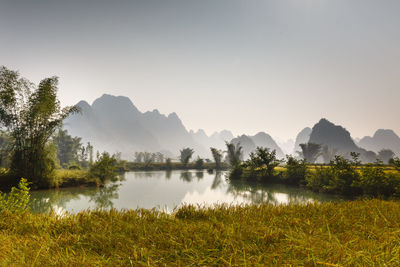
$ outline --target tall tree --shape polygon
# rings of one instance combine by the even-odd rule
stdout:
[[[226,142],[227,152],[227,159],[229,163],[232,167],[236,167],[240,165],[241,162],[243,157],[242,147],[239,142],[236,145],[233,143]]]
[[[66,107],[61,109],[59,100],[57,98],[58,77],[44,78],[37,87],[26,79],[22,78],[17,71],[10,70],[3,66],[0,69],[0,123],[5,127],[12,137],[11,171],[16,178],[25,177],[37,184],[46,183],[54,168],[55,164],[46,151],[46,145],[56,129],[61,126],[64,119],[70,114],[78,111],[78,107]]]
[[[216,165],[216,169],[218,170],[221,169],[222,158],[223,156],[222,151],[212,147],[210,149]]]
[[[300,144],[300,146],[302,150],[301,154],[304,159],[308,162],[311,163],[315,163],[317,159],[320,155],[321,145],[313,143],[306,143],[304,144]]]
[[[182,148],[184,149],[180,150],[180,160],[183,164],[186,169],[187,164],[188,164],[190,159],[194,153],[194,150],[190,148]]]
[[[53,137],[53,141],[57,148],[57,155],[61,165],[65,168],[70,162],[74,161],[78,162],[83,156],[84,158],[85,150],[82,151],[82,149],[81,138],[77,137],[73,137],[68,134],[67,130],[59,129]],[[81,155],[78,154],[81,153]]]
[[[1,131],[0,132],[0,167],[4,167],[8,166],[9,161],[10,157],[10,138],[5,132]]]

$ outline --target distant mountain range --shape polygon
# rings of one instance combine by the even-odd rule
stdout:
[[[64,127],[71,135],[81,137],[83,142],[91,142],[98,151],[121,152],[125,158],[132,159],[135,152],[142,151],[161,152],[170,157],[177,157],[181,148],[188,147],[193,148],[198,156],[210,158],[210,147],[215,147],[225,151],[225,142],[241,143],[245,158],[258,146],[266,147],[275,150],[279,158],[284,158],[285,154],[274,139],[268,133],[260,132],[253,136],[243,135],[235,137],[230,131],[226,130],[216,132],[209,136],[201,129],[195,132],[187,130],[176,113],[172,113],[167,116],[155,110],[142,113],[137,109],[129,98],[122,96],[115,96],[104,94],[90,105],[85,101],[81,101],[77,104],[81,109],[81,113],[69,116],[64,122]],[[305,127],[297,136],[292,150],[287,144],[285,150],[293,154],[301,150],[299,144],[310,142],[316,143],[332,148],[340,154],[348,156],[351,151],[361,153],[364,161],[371,161],[375,160],[377,152],[382,149],[390,149],[400,156],[400,138],[391,130],[378,130],[373,137],[365,137],[356,143],[351,137],[349,132],[342,127],[334,124],[325,119],[321,119],[313,128]]]
[[[366,136],[359,140],[357,144],[361,147],[365,148],[365,149],[373,151],[377,153],[381,150],[384,149],[389,149],[393,151],[395,153],[400,156],[400,138],[393,130],[383,129],[378,129],[372,137],[368,136]]]
[[[121,96],[114,96],[106,94],[97,99],[90,106],[87,102],[82,101],[77,104],[81,109],[81,114],[75,114],[68,117],[64,123],[64,127],[71,135],[82,137],[83,142],[92,142],[95,148],[101,151],[120,152],[126,157],[130,158],[136,151],[149,151],[154,152],[159,151],[172,155],[177,155],[182,147],[191,147],[200,155],[208,154],[206,148],[196,142],[193,137],[186,129],[175,112],[166,116],[156,111],[142,113],[135,107],[129,98]]]

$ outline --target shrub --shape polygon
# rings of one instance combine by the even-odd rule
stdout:
[[[307,165],[305,160],[298,160],[292,156],[287,156],[285,177],[286,181],[291,184],[295,184],[298,185],[305,182],[306,177],[307,173]]]
[[[327,191],[327,188],[326,188],[329,184],[330,180],[334,179],[333,177],[334,175],[331,168],[330,167],[318,166],[320,167],[316,167],[313,171],[308,172],[306,176],[306,186],[312,190],[318,192],[323,192]]]
[[[353,186],[353,181],[359,180],[359,174],[357,171],[356,165],[351,161],[348,160],[341,156],[335,156],[335,159],[331,163],[330,167],[332,172],[332,178],[329,182],[329,184],[325,187],[328,192],[339,193],[348,195],[357,193],[358,190]]]
[[[16,187],[12,187],[11,191],[8,195],[0,192],[0,211],[7,211],[15,213],[18,213],[23,212],[28,210],[28,204],[30,199],[30,195],[29,191],[30,191],[29,185],[30,183],[26,180],[28,179],[21,178],[17,188]]]
[[[256,178],[260,179],[271,178],[274,176],[274,169],[282,162],[276,158],[276,150],[271,151],[267,148],[257,147],[255,152],[250,153],[250,157],[244,164],[248,171],[248,176],[251,178]]]
[[[360,176],[358,180],[354,181],[353,186],[361,189],[363,194],[373,196],[388,196],[392,195],[396,193],[396,188],[399,188],[400,184],[400,180],[399,176],[392,173],[386,173],[383,164],[380,162],[375,162],[377,163],[367,165],[362,168]]]
[[[102,183],[104,183],[106,179],[112,179],[116,177],[116,160],[114,156],[110,156],[108,152],[103,152],[101,156],[98,159],[90,168],[89,172],[92,177],[99,178]]]

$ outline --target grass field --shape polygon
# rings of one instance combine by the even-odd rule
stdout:
[[[265,265],[310,266],[400,266],[400,203],[395,201],[368,200],[347,202],[281,206],[216,207],[209,209],[197,209],[191,206],[183,207],[171,215],[144,210],[114,211],[89,211],[60,218],[52,215],[24,213],[20,214],[3,213],[0,217],[0,266],[43,265],[77,266],[76,265],[141,266],[234,265],[249,266],[261,264]]]

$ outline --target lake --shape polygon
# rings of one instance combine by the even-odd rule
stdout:
[[[258,204],[265,203],[277,205],[282,204],[315,202],[338,201],[342,200],[340,196],[314,193],[304,189],[282,185],[263,185],[241,181],[230,181],[226,178],[227,172],[219,172],[209,173],[205,171],[177,171],[155,171],[129,172],[122,175],[118,181],[110,182],[103,187],[81,187],[46,190],[32,191],[31,209],[35,212],[48,212],[52,209],[57,213],[69,212],[74,213],[87,209],[104,208],[129,209],[143,208],[150,209],[154,208],[170,212],[176,207],[183,204],[196,204],[209,206],[216,204]]]

